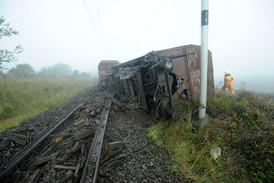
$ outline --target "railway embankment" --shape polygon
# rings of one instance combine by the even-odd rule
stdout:
[[[195,119],[199,103],[198,100],[191,102],[190,101],[182,105],[181,111],[181,119],[173,124],[172,128],[164,121],[150,127],[148,136],[153,139],[157,139],[164,131],[165,134],[158,143],[166,148],[171,153],[171,157],[176,163],[175,168],[187,177],[198,182],[273,182],[274,178],[273,160],[274,118],[274,105],[270,102],[268,94],[260,95],[245,90],[241,90],[236,92],[236,97],[226,93],[218,92],[213,96],[208,99],[207,112],[211,117],[206,127],[194,130],[192,125]],[[212,158],[212,151],[219,150],[217,158]]]
[[[17,126],[5,131],[0,134],[0,152],[1,171],[6,169],[10,160],[20,154],[24,148],[33,142],[59,120],[68,114],[80,104],[80,108],[71,114],[60,127],[48,136],[35,150],[8,173],[1,181],[8,182],[79,182],[91,149],[94,139],[101,124],[103,111],[109,110],[104,141],[100,153],[100,161],[97,178],[97,182],[215,182],[273,182],[273,122],[274,118],[273,107],[268,96],[259,96],[244,90],[238,91],[236,97],[224,93],[218,92],[208,99],[207,112],[211,117],[207,126],[196,130],[193,126],[198,107],[198,100],[188,101],[181,105],[181,113],[179,121],[156,120],[149,114],[134,108],[125,101],[115,99],[113,91],[103,85],[97,85],[68,100],[64,103],[38,115]],[[93,171],[88,167],[85,182],[93,182]],[[212,158],[212,151],[219,150],[218,157]],[[112,101],[111,107],[106,106],[107,101]]]
[[[138,110],[134,109],[126,103],[122,103],[111,97],[112,91],[105,86],[101,85],[97,85],[74,97],[62,104],[38,115],[30,119],[18,126],[5,131],[0,134],[0,144],[1,152],[0,156],[1,166],[1,173],[8,167],[10,162],[38,137],[46,131],[59,120],[70,114],[61,125],[54,131],[26,157],[1,178],[3,182],[79,182],[82,178],[81,176],[90,153],[91,148],[99,126],[101,125],[102,115],[105,110],[109,110],[109,115],[103,147],[97,179],[98,182],[187,182],[192,182],[188,179],[185,179],[180,173],[173,170],[173,163],[170,158],[170,153],[165,149],[152,143],[147,139],[146,134],[147,125],[152,123],[152,119],[150,115]],[[85,182],[93,182],[93,178],[89,175],[93,173],[88,167]],[[110,108],[106,106],[106,102],[110,100],[114,101]],[[72,113],[70,112],[80,105],[80,108]]]

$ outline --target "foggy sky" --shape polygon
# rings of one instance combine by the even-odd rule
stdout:
[[[91,16],[91,21],[82,0],[0,0],[0,13],[20,35],[9,38],[1,38],[0,43],[0,48],[13,48],[20,43],[25,51],[20,54],[16,63],[7,66],[11,67],[20,63],[29,63],[37,71],[43,67],[53,65],[60,62],[68,64],[73,68],[81,71],[92,72],[96,71],[100,60],[117,60],[124,62],[143,55],[153,50],[163,49],[190,44],[200,45],[201,5],[201,0],[90,0],[84,0]],[[274,79],[274,19],[274,0],[209,0],[209,39],[208,48],[212,52],[213,58],[215,81],[221,79],[225,70],[229,70],[233,76],[234,80],[250,82],[251,77],[256,78],[261,78],[265,77]]]

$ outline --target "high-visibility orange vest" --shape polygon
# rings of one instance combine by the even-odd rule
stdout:
[[[233,79],[233,77],[229,75],[227,76],[226,74],[224,80],[225,84],[231,84]]]

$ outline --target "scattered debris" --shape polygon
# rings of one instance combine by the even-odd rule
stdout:
[[[95,123],[99,125],[100,124],[100,120],[95,120]]]
[[[34,173],[29,179],[27,182],[30,183],[37,183],[39,179],[42,174],[42,173],[41,169],[37,169]]]
[[[75,166],[67,166],[59,165],[55,165],[54,168],[57,169],[64,169],[71,170],[75,170],[78,168]]]
[[[108,144],[108,148],[109,150],[122,149],[125,147],[125,143],[121,141],[117,141],[115,142],[109,142]]]
[[[83,129],[79,131],[74,135],[74,139],[78,141],[82,139],[84,139],[88,137],[93,135],[93,137],[95,133],[94,130],[88,129]]]
[[[81,147],[84,142],[83,140],[81,141],[77,141],[73,147],[67,151],[67,154],[70,155],[78,151],[78,149],[79,151]]]
[[[94,117],[95,115],[96,117],[96,111],[94,110],[93,109],[90,113],[90,115]]]
[[[26,145],[26,141],[22,139],[17,137],[14,135],[10,133],[8,133],[7,135],[6,133],[6,138],[13,141],[14,142],[21,145]]]
[[[46,162],[50,161],[52,159],[56,158],[57,156],[60,152],[56,152],[52,154],[45,157],[40,158],[35,161],[32,167],[34,168],[39,165]]]
[[[82,118],[81,120],[74,122],[75,127],[76,126],[85,122],[84,118],[83,120]]]
[[[62,183],[63,183],[67,181],[71,178],[73,177],[73,171],[71,170],[69,170],[66,174],[64,178],[59,182]]]
[[[1,140],[0,146],[0,150],[1,150],[7,147],[10,143],[8,140],[3,140],[2,142]]]
[[[56,143],[60,143],[58,142],[62,141],[62,137],[57,137],[55,141]]]
[[[216,148],[211,148],[210,153],[210,154],[212,158],[212,159],[216,160],[221,157],[221,148],[219,147],[214,147]]]

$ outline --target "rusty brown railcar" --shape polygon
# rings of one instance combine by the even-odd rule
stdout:
[[[120,63],[119,61],[115,60],[103,60],[99,63],[98,67],[99,81],[100,82],[104,80],[105,80],[106,76],[107,75],[110,70],[111,72],[112,67]]]
[[[170,57],[172,58],[173,66],[173,72],[179,77],[184,79],[184,82],[182,83],[182,87],[179,87],[174,96],[173,94],[173,100],[177,100],[179,99],[178,94],[184,93],[183,91],[187,92],[187,95],[190,97],[198,98],[200,93],[200,46],[194,45],[185,45],[187,46],[182,46],[163,50],[157,51],[155,52],[158,54],[162,56]],[[208,68],[207,91],[207,95],[213,95],[215,91],[214,88],[214,81],[213,68],[212,55],[210,51],[208,51]]]
[[[173,119],[177,119],[179,116],[179,109],[176,108],[177,104],[187,99],[191,99],[199,97],[200,91],[200,46],[194,45],[187,45],[158,51],[153,51],[145,55],[127,62],[112,67],[111,74],[107,77],[108,84],[110,84],[119,88],[121,93],[125,94],[133,104],[137,104],[135,106],[144,110],[154,112],[157,116],[169,114]],[[208,51],[208,74],[207,95],[211,95],[214,94],[214,87],[213,70],[212,55],[210,51]]]

